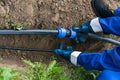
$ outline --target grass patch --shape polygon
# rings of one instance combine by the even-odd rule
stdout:
[[[27,76],[27,80],[95,80],[99,72],[97,71],[87,71],[84,69],[82,68],[84,67],[69,67],[69,65],[67,66],[62,66],[58,65],[56,61],[55,60],[50,63],[48,64],[50,65],[45,65],[41,63],[37,62],[38,63],[33,63],[30,61],[24,60],[24,63],[28,65],[29,67],[30,68],[26,71],[27,73],[26,72]],[[67,70],[64,69],[67,67]]]
[[[96,80],[96,78],[99,73],[98,71],[87,71],[84,69],[82,68],[84,67],[72,67],[74,68],[70,68],[71,72],[71,75],[70,80]]]
[[[99,72],[95,71],[87,71],[85,70],[81,67],[75,67],[65,66],[61,66],[54,60],[52,61],[47,65],[44,64],[39,62],[34,62],[34,63],[30,61],[26,60],[23,60],[23,61],[28,67],[28,68],[22,71],[12,69],[8,68],[0,68],[0,80],[95,80],[97,75],[98,75]]]
[[[8,68],[0,68],[0,80],[16,80],[20,79],[20,76],[18,71],[16,70],[15,70]]]
[[[31,27],[31,23],[29,22],[20,22],[11,18],[11,17],[7,12],[4,16],[4,20],[0,22],[0,29],[10,29],[17,30],[30,29]]]
[[[29,68],[26,72],[26,80],[69,80],[69,77],[67,76],[68,75],[63,72],[63,67],[57,65],[56,61],[52,61],[51,64],[50,62],[48,66],[44,65],[43,64],[38,62],[34,63],[33,63],[30,61],[24,60],[24,63],[28,65],[29,67]]]

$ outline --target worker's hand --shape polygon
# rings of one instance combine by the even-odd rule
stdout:
[[[59,55],[70,61],[71,63],[77,66],[79,66],[79,64],[77,62],[78,56],[79,56],[81,52],[77,51],[73,51],[72,47],[70,46],[65,47],[67,48],[62,48],[62,44],[60,44],[60,48],[55,50],[54,49],[54,54]]]
[[[70,46],[65,47],[67,48],[62,49],[58,49],[54,50],[54,54],[59,55],[70,61],[70,56],[73,51],[72,47]]]
[[[90,21],[88,21],[86,22],[81,25],[77,27],[74,27],[71,29],[77,33],[86,33],[84,34],[89,33],[93,33],[93,31],[90,25]],[[78,35],[78,36],[75,37],[75,39],[76,43],[85,42],[87,39],[84,37],[82,37]]]
[[[90,25],[90,21],[88,21],[86,22],[81,25],[77,27],[73,27],[72,29],[78,33],[93,33],[94,32],[91,27]]]
[[[62,43],[59,44],[59,49],[55,49],[54,52],[54,54],[59,55],[63,57],[68,60],[70,60],[70,56],[73,51],[72,47],[70,46],[68,46],[64,48],[63,47]]]

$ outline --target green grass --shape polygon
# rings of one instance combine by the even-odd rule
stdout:
[[[0,68],[0,80],[16,80],[20,79],[20,76],[18,71],[16,70],[15,70],[8,68]]]
[[[29,22],[20,22],[11,18],[12,17],[8,14],[10,13],[6,13],[4,16],[4,21],[1,21],[0,24],[0,29],[11,29],[16,30],[29,29],[31,28],[31,23]]]
[[[51,61],[48,65],[46,65],[42,63],[38,62],[34,62],[34,63],[30,61],[26,60],[23,60],[23,62],[27,65],[27,69],[26,69],[22,71],[16,70],[8,68],[0,68],[0,80],[95,80],[97,75],[98,75],[99,72],[95,71],[87,71],[81,67],[75,67],[71,66],[67,65],[69,66],[59,65],[56,61],[56,60]]]
[[[67,73],[66,75],[63,71],[63,67],[58,66],[56,62],[57,61],[52,61],[48,66],[44,65],[41,65],[43,64],[36,62],[38,63],[33,63],[29,61],[25,60],[24,59],[24,63],[28,65],[29,67],[29,68],[26,72],[26,77],[27,75],[26,80],[69,80],[69,76],[68,78]]]
[[[73,67],[75,68],[70,68],[71,70],[71,75],[70,80],[95,80],[99,72],[97,71],[87,71],[84,69],[82,68],[84,67]]]
[[[72,66],[72,67],[68,65],[66,66],[61,66],[54,60],[48,65],[43,65],[42,63],[36,62],[38,63],[33,63],[29,61],[25,60],[24,59],[24,63],[28,65],[29,65],[29,69],[25,72],[27,72],[27,80],[95,80],[97,75],[98,75],[99,72],[97,71],[87,71],[84,69],[82,68],[84,67],[77,67],[73,66],[75,67]]]

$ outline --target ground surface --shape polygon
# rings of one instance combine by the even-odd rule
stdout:
[[[62,27],[68,27],[77,26],[83,22],[86,21],[90,20],[96,17],[92,10],[90,4],[90,0],[1,0],[0,3],[0,23],[2,26],[2,28],[6,27],[10,20],[13,20],[24,24],[26,23],[30,23],[31,25],[30,29],[55,29],[61,26]],[[108,48],[112,48],[110,47],[114,45],[106,44],[103,42],[98,41],[94,40],[88,40],[87,43],[76,44],[75,41],[67,39],[57,39],[56,37],[46,36],[24,36],[26,35],[20,36],[16,36],[18,35],[13,36],[5,35],[1,35],[0,41],[0,45],[5,45],[9,46],[22,47],[42,48],[49,49],[54,49],[58,48],[58,46],[59,42],[63,42],[63,44],[67,45],[71,45],[73,46],[75,50],[86,51],[100,51]],[[12,68],[21,67],[19,68],[23,67],[21,64],[21,59],[29,59],[33,61],[41,61],[49,62],[50,59],[54,56],[53,53],[48,53],[34,52],[16,51],[0,50],[0,55],[1,59],[0,66],[8,66]],[[107,3],[109,3],[109,6],[115,7],[116,5],[109,1],[114,1],[112,0],[107,0]],[[60,58],[58,58],[59,61],[64,61]]]

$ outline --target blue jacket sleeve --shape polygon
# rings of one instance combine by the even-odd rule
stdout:
[[[115,47],[114,49],[110,50],[106,50],[100,53],[101,52],[87,53],[82,53],[78,56],[77,60],[77,64],[81,65],[82,66],[87,70],[107,70],[120,71],[120,47]]]
[[[120,36],[120,17],[118,16],[112,16],[114,17],[103,18],[99,18],[99,22],[104,32],[117,35]]]
[[[120,36],[120,7],[118,7],[115,11],[114,16],[113,17],[103,18],[99,18],[99,22],[104,32],[117,35]]]

